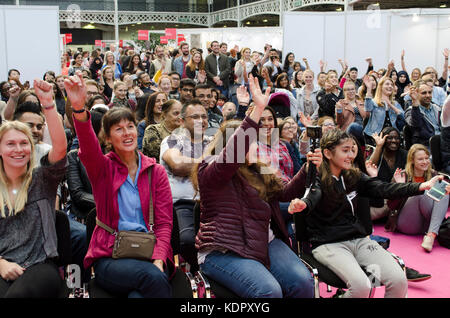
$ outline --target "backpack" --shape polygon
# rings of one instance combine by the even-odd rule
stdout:
[[[445,247],[450,249],[450,217],[447,217],[442,223],[439,230],[437,238],[438,241],[441,246]]]

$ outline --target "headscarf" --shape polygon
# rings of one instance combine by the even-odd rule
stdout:
[[[399,101],[403,101],[403,98],[401,98],[402,93],[403,94],[405,87],[409,85],[411,82],[409,78],[409,76],[407,72],[402,70],[397,73],[397,78],[396,83],[395,83],[398,89],[396,94],[395,99],[401,103],[399,104],[403,104]],[[399,80],[402,75],[406,76],[406,81],[403,83],[402,84]]]

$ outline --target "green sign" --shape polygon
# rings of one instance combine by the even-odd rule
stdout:
[[[191,21],[190,17],[179,17],[178,20],[178,22],[190,23]]]
[[[302,0],[296,0],[294,3],[294,5],[295,7],[302,6]]]

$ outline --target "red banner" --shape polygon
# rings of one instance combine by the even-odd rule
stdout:
[[[119,40],[119,47],[122,48],[123,46],[123,40]]]
[[[65,42],[67,43],[71,43],[72,41],[72,34],[65,34]]]
[[[102,45],[102,41],[100,40],[95,40],[95,46],[97,46],[101,47]]]
[[[169,39],[176,39],[176,29],[174,28],[166,28],[165,31],[165,36]]]
[[[177,37],[177,45],[180,45],[180,43],[186,41],[185,36],[184,38],[184,34],[178,34]]]
[[[168,44],[168,37],[166,36],[160,36],[160,44]]]
[[[147,41],[149,38],[149,30],[138,30],[138,40],[143,40]]]

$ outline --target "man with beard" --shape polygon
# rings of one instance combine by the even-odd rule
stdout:
[[[440,111],[440,107],[431,102],[432,98],[433,87],[432,84],[422,80],[419,80],[414,83],[410,90],[410,96],[413,104],[405,111],[405,120],[407,125],[411,127],[412,135],[412,143],[420,143],[428,147],[430,136],[441,134]]]
[[[174,59],[173,64],[173,69],[180,75],[181,79],[187,78],[186,73],[186,65],[189,61],[191,58],[191,56],[189,52],[189,44],[185,42],[181,42],[179,48],[179,49],[182,54],[178,57]]]

